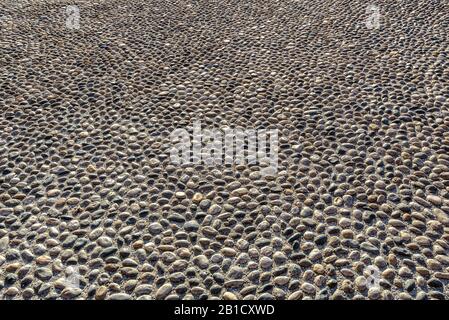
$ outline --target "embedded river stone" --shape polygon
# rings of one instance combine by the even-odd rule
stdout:
[[[449,74],[447,24],[449,13],[446,1],[376,1],[376,7],[359,0],[344,4],[330,0],[308,1],[272,0],[162,1],[126,0],[46,1],[6,1],[0,22],[1,64],[0,119],[0,299],[85,299],[108,300],[147,299],[291,299],[449,299]],[[223,163],[204,163],[207,130],[223,135],[226,128],[245,131],[278,130],[275,171],[266,162],[237,163],[233,152],[222,150]],[[185,128],[189,144],[201,146],[201,154],[193,154],[190,163],[175,163],[171,157],[173,131]],[[80,13],[79,29],[67,25],[65,7],[76,4]],[[235,143],[247,151],[246,138],[236,137]],[[201,136],[194,134],[196,121],[201,122]]]

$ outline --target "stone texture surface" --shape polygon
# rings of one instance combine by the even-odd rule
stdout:
[[[364,24],[369,15],[365,1],[283,1],[264,0],[190,1],[96,0],[80,1],[80,30],[66,29],[66,7],[74,2],[56,1],[7,1],[0,27],[0,293],[2,299],[349,299],[448,299],[449,263],[449,77],[447,25],[449,14],[445,1],[377,1],[380,11],[380,29],[370,29]],[[175,128],[190,126],[198,118],[204,126],[219,128],[226,126],[259,129],[279,128],[279,171],[272,177],[260,177],[258,165],[217,166],[193,165],[174,166],[169,160],[170,134]]]

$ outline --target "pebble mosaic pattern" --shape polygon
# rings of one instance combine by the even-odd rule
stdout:
[[[380,9],[380,29],[366,27],[366,1],[315,0],[311,1],[265,0],[229,1],[146,0],[16,1],[1,0],[0,12],[9,18],[0,20],[0,298],[10,299],[446,299],[449,291],[449,122],[448,3],[444,0],[375,1]],[[260,177],[258,165],[217,166],[191,165],[173,166],[168,155],[171,131],[191,125],[196,118],[208,127],[279,128],[279,169],[276,176]],[[65,7],[74,4],[80,7],[80,30],[66,29]],[[369,286],[365,280],[368,268],[378,269],[377,286]],[[76,287],[67,281],[68,269],[78,274]]]

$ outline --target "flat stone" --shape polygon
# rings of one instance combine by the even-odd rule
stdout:
[[[302,291],[312,295],[315,294],[316,290],[314,286],[312,284],[308,283],[304,283],[301,287],[301,289]]]
[[[226,300],[238,300],[237,296],[234,293],[230,292],[225,292],[223,295],[223,299]]]
[[[110,295],[108,298],[108,300],[131,300],[132,298],[129,294],[123,293],[117,293]]]
[[[5,237],[0,238],[0,252],[4,252],[8,247],[9,241],[9,239],[6,235]]]
[[[98,300],[104,300],[106,298],[107,292],[107,288],[104,286],[100,286],[100,287],[96,289],[95,295],[95,299]]]
[[[154,222],[149,225],[148,229],[151,234],[154,235],[160,234],[163,230],[163,228],[161,224],[157,222]]]
[[[35,272],[36,277],[43,281],[49,280],[53,275],[52,271],[50,269],[46,268],[37,268]]]
[[[367,242],[363,242],[360,246],[363,250],[368,252],[371,253],[375,254],[379,253],[379,249],[372,244]]]
[[[198,255],[200,256],[196,256],[193,261],[198,267],[204,269],[208,268],[209,264],[209,261],[207,257],[203,255]]]
[[[428,195],[426,198],[427,201],[437,206],[440,206],[443,202],[442,198],[438,196],[434,195]]]

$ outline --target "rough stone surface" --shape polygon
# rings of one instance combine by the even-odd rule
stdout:
[[[4,2],[0,23],[0,86],[0,299],[8,299],[346,299],[449,299],[449,77],[447,23],[449,15],[445,1],[379,1],[380,28],[375,29],[373,12],[365,1],[354,0],[349,4],[328,0],[168,1],[88,0],[78,2],[81,16],[79,30],[66,27],[65,7],[78,3],[64,0],[40,1],[21,0]],[[171,131],[191,127],[195,120],[201,120],[203,128],[279,129],[278,171],[262,176],[260,164],[207,165],[203,164],[176,165],[170,160]]]

